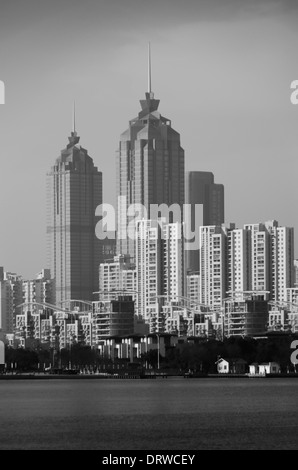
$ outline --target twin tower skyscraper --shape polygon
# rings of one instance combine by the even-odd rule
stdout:
[[[121,135],[116,157],[117,235],[116,254],[129,254],[135,261],[135,241],[128,236],[123,236],[131,219],[127,209],[134,204],[144,209],[146,218],[151,219],[151,205],[179,205],[182,214],[184,202],[203,205],[203,215],[202,224],[220,224],[224,222],[224,199],[223,186],[214,184],[213,174],[208,172],[193,172],[185,173],[185,156],[180,141],[180,134],[172,128],[170,120],[162,116],[158,109],[159,103],[151,89],[151,56],[149,47],[148,62],[148,90],[145,94],[145,99],[140,101],[141,109],[136,118],[130,120],[128,129]],[[89,301],[93,300],[93,293],[98,290],[98,273],[99,265],[103,260],[103,242],[96,237],[95,229],[98,218],[95,214],[96,208],[103,203],[102,175],[85,149],[79,146],[79,137],[74,126],[67,146],[56,160],[47,177],[47,236],[48,262],[52,276],[55,280],[56,304],[59,306],[71,299]],[[198,270],[197,252],[188,257],[189,270]]]

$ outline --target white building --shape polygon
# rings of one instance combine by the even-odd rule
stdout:
[[[234,229],[228,231],[228,291],[239,292],[250,290],[250,267],[251,265],[249,239],[249,231],[245,229]]]
[[[187,276],[186,280],[187,284],[187,297],[191,302],[195,302],[199,303],[200,299],[200,274],[198,273],[188,273]]]
[[[23,302],[28,303],[33,302],[54,304],[54,281],[51,277],[50,270],[48,269],[44,269],[39,273],[37,274],[35,279],[23,281],[22,290],[23,288]]]
[[[285,300],[287,303],[294,304],[297,306],[298,306],[298,287],[294,287],[292,288],[286,288],[286,298]]]
[[[204,226],[200,228],[200,244],[201,248],[200,253],[200,274],[201,278],[200,295],[200,303],[216,308],[221,308],[222,302],[226,295],[226,269],[227,265],[226,260],[226,245],[227,233],[224,226]]]
[[[149,325],[151,333],[165,331],[165,318],[161,308],[165,299],[172,302],[178,302],[180,298],[184,293],[184,257],[182,225],[179,223],[165,223],[160,220],[143,220],[137,221],[136,232],[136,264],[138,297],[137,302],[137,313],[142,316]]]
[[[259,364],[259,375],[273,374],[280,373],[280,366],[278,363],[274,362],[267,362],[269,363],[265,363]]]
[[[294,262],[294,282],[293,286],[298,288],[298,259],[295,259]]]
[[[117,298],[117,297],[121,291],[126,292],[133,296],[134,300],[136,300],[136,271],[135,266],[130,263],[130,255],[120,255],[114,257],[112,262],[101,263],[99,267],[99,285],[100,299],[103,301],[109,301]]]
[[[284,330],[287,326],[289,322],[289,317],[288,310],[285,308],[272,307],[270,311],[269,310],[268,330],[272,330],[276,331],[280,330]]]
[[[179,301],[180,297],[184,295],[184,252],[183,235],[182,224],[177,222],[175,223],[164,224],[162,228],[162,247],[163,267],[163,271],[162,275],[163,279],[163,294],[173,301]]]
[[[244,230],[248,230],[250,233],[250,252],[251,260],[250,264],[251,276],[251,290],[256,291],[269,291],[270,285],[270,260],[269,239],[269,235],[264,224],[244,224]]]
[[[15,317],[18,312],[18,306],[22,303],[23,299],[22,288],[22,277],[14,273],[4,272],[4,268],[0,268],[0,331],[4,334],[13,333],[15,321]]]
[[[217,372],[221,374],[224,373],[229,373],[229,369],[230,365],[229,366],[229,361],[228,361],[223,358],[221,358],[216,362],[217,366]]]
[[[276,301],[282,301],[286,300],[286,289],[294,286],[294,268],[293,264],[294,260],[294,229],[289,227],[279,227],[277,221],[273,220],[265,223],[266,228],[269,234],[270,244],[270,284],[271,300]]]
[[[244,229],[248,231],[250,240],[249,245],[250,258],[249,270],[251,273],[250,285],[252,290],[267,291],[271,300],[276,301],[282,301],[286,299],[286,289],[294,286],[294,229],[290,227],[280,227],[275,219],[264,223],[244,225]]]
[[[157,221],[143,219],[137,222],[136,231],[136,261],[138,298],[137,302],[138,312],[150,326],[150,332],[159,331],[159,318],[160,308],[158,296],[162,295],[162,262],[161,239],[161,228]]]

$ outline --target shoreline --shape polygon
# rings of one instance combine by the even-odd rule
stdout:
[[[187,379],[260,379],[273,378],[277,379],[292,378],[298,378],[298,374],[291,373],[279,374],[254,375],[246,374],[206,374],[189,376],[182,374],[176,374],[178,375],[164,373],[156,374],[114,374],[109,375],[91,374],[35,374],[26,373],[20,374],[0,374],[0,380],[69,380],[108,380],[154,380],[158,379],[161,380],[174,378]]]

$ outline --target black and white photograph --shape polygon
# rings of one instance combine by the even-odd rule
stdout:
[[[298,450],[298,90],[298,0],[0,0],[0,450],[62,450],[97,451],[98,466],[148,467],[158,465],[184,465],[199,467],[204,451]]]

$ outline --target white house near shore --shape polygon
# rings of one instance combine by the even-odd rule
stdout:
[[[217,368],[217,372],[220,374],[228,373],[229,374],[244,374],[246,369],[246,361],[240,358],[234,358],[232,359],[230,358],[227,360],[223,358],[219,358],[216,362]]]
[[[258,375],[275,374],[280,373],[280,366],[278,363],[274,362],[267,362],[269,363],[264,363],[260,364],[254,363],[250,365],[249,366],[249,371],[250,375]]]

